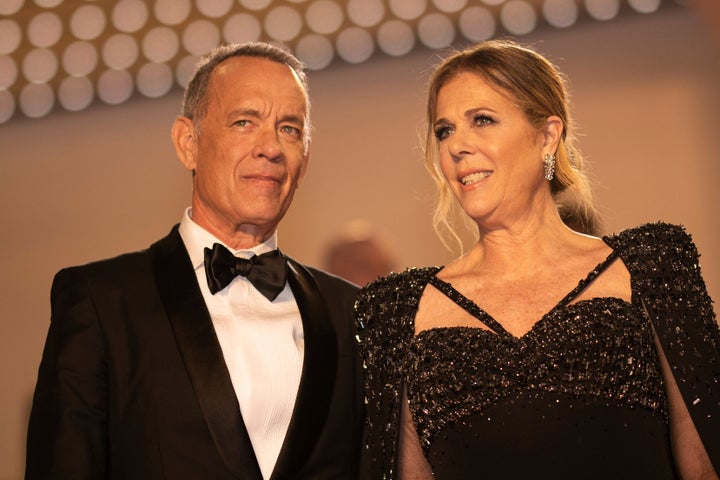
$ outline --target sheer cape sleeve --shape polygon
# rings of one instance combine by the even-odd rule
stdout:
[[[617,235],[605,237],[605,241],[617,251],[630,272],[633,302],[645,308],[653,325],[684,400],[713,465],[720,472],[720,334],[712,303],[701,275],[698,251],[690,236],[683,227],[661,223],[654,223],[623,231]]]
[[[359,292],[355,306],[355,317],[359,343],[365,372],[365,388],[366,418],[364,428],[360,480],[389,480],[398,478],[398,448],[401,423],[401,405],[404,381],[406,374],[407,353],[414,334],[414,320],[419,300],[430,277],[439,271],[439,267],[409,269],[402,273],[395,273],[371,283]]]

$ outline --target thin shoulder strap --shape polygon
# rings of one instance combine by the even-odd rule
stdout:
[[[433,275],[428,282],[455,303],[466,311],[494,332],[501,336],[513,336],[508,332],[502,326],[474,302],[455,289],[451,284]]]
[[[579,281],[578,285],[561,300],[558,305],[561,306],[566,306],[571,302],[579,295],[601,274],[618,258],[618,254],[614,250],[610,252],[607,258],[600,263],[583,279]]]

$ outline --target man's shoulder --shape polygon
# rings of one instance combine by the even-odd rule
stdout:
[[[321,291],[329,290],[346,293],[354,295],[358,291],[360,287],[352,283],[345,279],[313,266],[302,263],[292,258],[286,256],[292,267],[297,270],[303,271],[314,279]]]
[[[142,249],[121,253],[114,256],[66,267],[60,270],[57,274],[58,277],[69,276],[75,277],[79,276],[99,278],[107,277],[112,278],[119,278],[132,273],[150,269],[152,262],[152,251],[162,249],[164,245],[169,243],[173,244],[179,242],[179,235],[176,240],[172,237],[176,233],[174,228],[170,234],[164,237],[150,246]]]

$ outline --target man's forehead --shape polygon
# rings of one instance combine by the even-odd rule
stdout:
[[[291,66],[261,57],[241,56],[235,56],[227,59],[217,65],[211,75],[211,79],[228,79],[231,81],[242,81],[242,79],[253,80],[267,80],[271,79],[296,83],[301,90],[305,90],[297,74]]]
[[[218,95],[225,96],[226,88],[242,84],[242,89],[253,90],[255,94],[265,91],[280,90],[289,96],[299,95],[304,103],[308,103],[308,95],[297,74],[290,66],[267,59],[246,56],[244,57],[232,57],[224,61],[215,68],[210,79],[210,89],[216,89]],[[273,96],[277,96],[278,92],[273,92]]]

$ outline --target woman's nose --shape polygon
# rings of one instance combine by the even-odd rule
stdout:
[[[457,129],[450,137],[448,140],[448,149],[450,154],[454,157],[460,158],[473,153],[474,152],[474,148],[467,134],[462,129]]]

